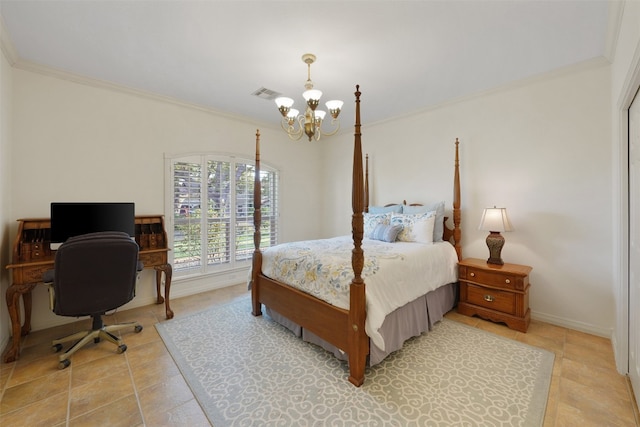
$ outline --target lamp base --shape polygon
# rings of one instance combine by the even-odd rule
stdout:
[[[486,262],[490,264],[503,265],[504,263],[501,257],[501,251],[504,245],[505,241],[504,237],[498,232],[491,231],[489,235],[487,236],[486,241],[490,254],[490,256]]]

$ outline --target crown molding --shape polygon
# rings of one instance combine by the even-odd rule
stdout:
[[[183,101],[175,98],[137,89],[98,79],[91,78],[66,71],[24,60],[18,57],[12,64],[13,68],[34,73],[91,87],[120,93],[141,98],[175,105],[186,108],[195,110],[238,122],[266,128],[276,128],[273,123],[261,122],[242,116],[236,115],[209,107]]]
[[[604,56],[611,63],[615,60],[616,48],[618,42],[622,21],[625,2],[617,0],[610,0],[608,3],[608,17]]]
[[[0,14],[0,48],[11,66],[14,66],[18,61],[18,56],[13,45],[13,43],[9,34],[6,30],[6,26],[2,17]]]
[[[550,80],[561,77],[588,70],[595,69],[611,65],[608,59],[603,56],[590,59],[553,70],[527,77],[474,93],[442,102],[438,104],[406,113],[405,115],[392,117],[371,123],[368,126],[378,125],[423,114],[454,105],[495,94],[501,93],[528,86],[541,81]]]

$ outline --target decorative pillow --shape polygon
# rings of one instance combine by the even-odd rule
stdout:
[[[369,206],[368,211],[370,213],[376,214],[383,213],[402,213],[402,205],[393,205],[389,206]]]
[[[364,237],[371,238],[377,224],[390,225],[391,213],[372,214],[373,213],[364,213]]]
[[[400,225],[390,225],[378,224],[375,228],[372,234],[372,239],[391,243],[396,241],[397,236],[404,226]]]
[[[402,213],[407,214],[413,214],[426,213],[431,211],[435,211],[436,215],[434,227],[433,240],[435,242],[443,241],[444,225],[445,201],[434,203],[421,206],[408,206],[404,205]]]
[[[423,214],[392,214],[390,225],[402,225],[403,227],[402,231],[398,234],[397,241],[427,243],[433,243],[433,235],[434,225],[436,218],[436,214],[434,210]]]

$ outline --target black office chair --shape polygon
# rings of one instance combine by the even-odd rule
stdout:
[[[125,233],[115,232],[102,232],[86,234],[69,239],[56,251],[54,269],[46,273],[43,280],[50,285],[52,308],[55,313],[62,316],[91,316],[93,321],[92,329],[54,340],[53,349],[57,352],[62,350],[62,343],[79,340],[64,353],[59,356],[59,368],[64,369],[70,365],[69,357],[79,349],[92,340],[97,343],[103,338],[117,345],[117,353],[123,353],[128,348],[113,332],[133,327],[135,332],[140,332],[143,328],[139,322],[131,322],[107,326],[103,324],[102,315],[127,303],[135,297],[135,287],[138,273],[143,267],[138,260],[138,244]]]

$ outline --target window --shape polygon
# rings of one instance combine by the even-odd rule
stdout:
[[[211,155],[186,156],[170,158],[169,196],[172,201],[173,217],[172,241],[173,269],[176,274],[202,274],[248,266],[254,252],[253,194],[255,171],[254,161],[229,156]],[[261,163],[260,181],[261,185],[261,248],[277,244],[278,224],[278,172]]]

